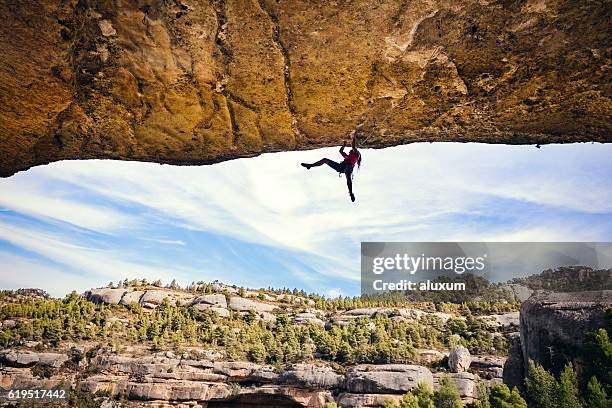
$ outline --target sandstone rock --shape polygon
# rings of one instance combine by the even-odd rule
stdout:
[[[243,380],[249,378],[252,374],[261,370],[262,366],[258,364],[249,362],[213,362],[214,373],[215,372],[228,376],[230,380]]]
[[[177,401],[192,401],[196,400],[207,401],[213,399],[225,399],[231,396],[232,393],[230,385],[223,383],[209,383],[189,381],[171,382],[172,381],[158,382],[132,382],[124,378],[111,378],[103,376],[92,376],[83,381],[82,384],[85,390],[92,393],[101,392],[107,392],[113,395],[121,394],[125,395],[128,399],[149,401],[154,400]]]
[[[325,326],[325,322],[319,318],[316,314],[312,313],[297,313],[292,319],[293,323],[300,325],[311,324],[323,327]]]
[[[120,288],[116,289],[108,288],[100,288],[98,289],[93,289],[85,293],[85,297],[89,300],[95,303],[118,304],[127,290]]]
[[[559,374],[568,360],[572,360],[576,355],[577,351],[582,344],[586,333],[594,331],[602,327],[605,310],[612,307],[612,290],[602,291],[563,293],[545,293],[535,294],[522,304],[520,315],[521,343],[524,368],[530,358],[555,374]]]
[[[325,366],[318,366],[310,364],[294,364],[283,372],[280,377],[280,381],[287,384],[310,388],[318,388],[327,389],[338,388],[342,385],[343,377],[335,372],[331,367]]]
[[[229,305],[229,309],[236,311],[247,311],[252,310],[256,312],[270,312],[277,308],[275,307],[277,306],[269,304],[249,299],[242,298],[237,296],[232,296],[234,297],[230,297]]]
[[[451,372],[456,373],[467,371],[470,365],[471,361],[471,356],[467,348],[461,346],[457,346],[452,349],[449,354],[448,362],[449,368]]]
[[[120,301],[120,304],[126,305],[133,304],[139,304],[141,303],[141,299],[144,294],[144,291],[140,291],[136,290],[135,291],[127,292],[124,294]]]
[[[482,319],[486,321],[490,326],[495,327],[509,327],[513,326],[518,327],[520,322],[519,312],[513,312],[497,315],[493,315],[485,316],[484,315]]]
[[[14,328],[16,325],[16,321],[11,319],[6,319],[1,322],[0,327],[9,328]]]
[[[146,290],[141,299],[141,303],[144,305],[152,305],[157,306],[161,304],[166,300],[170,305],[178,305],[185,306],[191,304],[193,300],[193,296],[187,293],[174,291],[158,290]]]
[[[343,393],[338,396],[338,405],[344,408],[377,407],[383,407],[387,401],[396,402],[396,403],[400,401],[403,395],[395,394],[359,394]]]
[[[67,355],[59,353],[38,353],[30,351],[14,351],[7,350],[0,352],[0,362],[9,366],[16,367],[29,367],[38,364],[55,368],[61,367],[63,363],[70,359]]]
[[[484,378],[490,380],[495,379],[499,379],[503,378],[503,368],[507,358],[492,356],[476,356],[472,358],[470,367],[470,371],[479,375],[479,377]]]
[[[583,141],[611,141],[609,80],[601,71],[603,50],[608,49],[606,2],[570,3],[552,0],[545,5],[556,14],[535,13],[526,20],[522,7],[491,8],[486,2],[444,2],[390,3],[377,8],[363,2],[324,3],[314,7],[308,2],[245,2],[224,7],[222,23],[217,20],[217,3],[209,1],[192,2],[185,10],[156,1],[145,8],[138,2],[124,2],[109,8],[105,2],[95,3],[23,0],[16,9],[6,2],[0,3],[0,37],[11,40],[0,43],[0,54],[7,63],[0,68],[3,98],[0,126],[0,175],[7,176],[19,170],[61,159],[112,158],[183,164],[204,164],[267,152],[337,145],[356,128],[365,147],[381,147],[419,141],[464,141],[518,144]],[[561,68],[557,62],[562,56],[566,62]],[[575,20],[576,25],[558,23]]]
[[[417,349],[416,352],[417,357],[417,361],[421,364],[430,364],[438,362],[442,360],[445,356],[444,354],[436,350],[422,349]]]
[[[209,294],[205,295],[199,296],[193,300],[192,305],[209,305],[218,307],[223,308],[227,308],[227,303],[225,295],[221,294]]]
[[[387,365],[359,365],[348,369],[346,376],[346,382],[345,389],[350,393],[404,393],[414,388],[422,382],[432,386],[433,382],[433,377],[431,372],[425,367],[413,365],[393,364]]]
[[[228,317],[230,316],[230,312],[228,309],[219,307],[210,307],[209,310],[213,311],[221,317]],[[197,305],[200,306],[202,305]]]

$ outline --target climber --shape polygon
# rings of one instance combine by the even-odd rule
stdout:
[[[357,164],[359,168],[361,164],[361,154],[357,148],[357,141],[355,133],[353,131],[351,144],[352,148],[351,150],[347,155],[344,151],[346,145],[345,141],[340,149],[340,153],[345,159],[340,163],[327,158],[324,158],[314,163],[301,163],[302,166],[308,169],[326,164],[339,173],[346,175],[347,184],[351,201],[355,202],[355,197],[352,190],[352,175],[355,164]]]

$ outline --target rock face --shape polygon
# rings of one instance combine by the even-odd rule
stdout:
[[[68,2],[26,0],[0,3],[0,52],[4,59],[0,69],[0,176],[6,176],[35,165],[68,158],[110,158],[182,164],[200,164],[276,151],[337,145],[349,132],[356,130],[364,146],[380,147],[417,141],[478,141],[498,143],[538,143],[595,140],[611,142],[610,55],[606,2],[528,1],[519,3],[470,1],[446,2],[385,0],[372,7],[371,1],[329,3],[223,0],[186,0],[171,2]]]
[[[511,388],[516,387],[522,388],[525,368],[522,353],[520,337],[518,334],[514,336],[510,337],[510,345],[508,357],[503,367],[503,382]]]
[[[591,292],[555,293],[535,294],[522,304],[520,313],[521,347],[523,362],[525,368],[529,359],[536,361],[555,374],[559,373],[567,361],[573,359],[582,343],[586,333],[595,331],[602,326],[605,310],[612,307],[612,290]]]
[[[434,377],[434,390],[437,390],[439,387],[439,382],[440,378],[445,376],[451,378],[457,387],[458,390],[461,397],[464,402],[470,402],[477,397],[477,387],[476,385],[479,377],[471,373],[465,372],[460,373],[452,373],[448,374],[442,373],[436,373]]]
[[[347,371],[346,380],[346,390],[351,393],[362,393],[366,394],[377,393],[404,393],[413,389],[421,382],[433,386],[433,375],[426,367],[411,365],[391,364],[382,366],[370,365],[360,365],[353,367]]]
[[[449,354],[448,363],[450,371],[454,373],[464,372],[467,371],[470,366],[471,361],[471,357],[470,353],[468,349],[462,346],[457,346],[452,349]]]
[[[4,351],[0,353],[0,363],[14,367],[29,367],[38,364],[55,368],[61,367],[68,359],[67,355],[59,353],[38,353],[27,351]]]
[[[246,312],[250,310],[261,313],[273,311],[277,306],[240,297],[236,296],[230,298],[229,305],[229,309],[236,311],[241,311]]]
[[[386,400],[399,400],[405,392],[424,382],[431,387],[435,384],[432,374],[427,368],[413,365],[362,365],[349,367],[346,374],[338,372],[331,366],[305,363],[289,365],[281,368],[248,362],[213,361],[177,357],[171,352],[134,356],[101,353],[97,351],[82,367],[83,371],[71,375],[79,375],[79,382],[85,391],[106,394],[110,396],[122,395],[136,406],[159,403],[213,406],[217,403],[232,406],[281,406],[322,408],[329,402],[338,401],[342,407],[381,407]],[[69,358],[66,354],[0,350],[0,376],[4,388],[20,385],[35,388],[43,383],[49,385],[48,380],[35,377],[30,370],[36,363],[58,368]],[[473,374],[461,373],[455,379],[463,395],[469,394],[469,380],[474,378]],[[53,376],[54,386],[64,382],[68,384],[75,380],[66,370]],[[87,370],[88,364],[93,369]]]

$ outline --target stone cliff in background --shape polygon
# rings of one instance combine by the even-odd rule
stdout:
[[[354,129],[366,147],[380,147],[417,141],[475,141],[499,143],[534,143],[589,141],[611,142],[610,24],[607,3],[553,0],[503,1],[381,1],[328,2],[252,0],[97,1],[56,0],[1,1],[0,51],[3,57],[0,66],[0,175],[6,176],[35,165],[70,158],[110,158],[182,164],[202,164],[273,151],[304,149],[338,144]]]
[[[567,362],[576,358],[582,345],[586,334],[594,332],[604,326],[604,317],[606,310],[612,307],[612,291],[608,290],[603,291],[564,293],[552,293],[536,294],[521,305],[520,325],[522,353],[525,366],[530,358],[555,374],[559,374]]]
[[[567,362],[576,361],[580,356],[580,351],[583,345],[587,334],[595,332],[604,326],[604,318],[606,311],[612,307],[612,290],[607,290],[596,291],[563,293],[545,292],[537,293],[521,304],[520,316],[520,338],[511,339],[508,359],[506,360],[503,373],[504,382],[511,386],[522,386],[528,361],[532,360],[556,375],[562,371]]]

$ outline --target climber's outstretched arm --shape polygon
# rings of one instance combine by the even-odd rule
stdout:
[[[344,157],[346,158],[348,155],[344,152],[345,146],[346,148],[346,144],[344,141],[343,144],[341,148],[340,149],[340,154]]]

